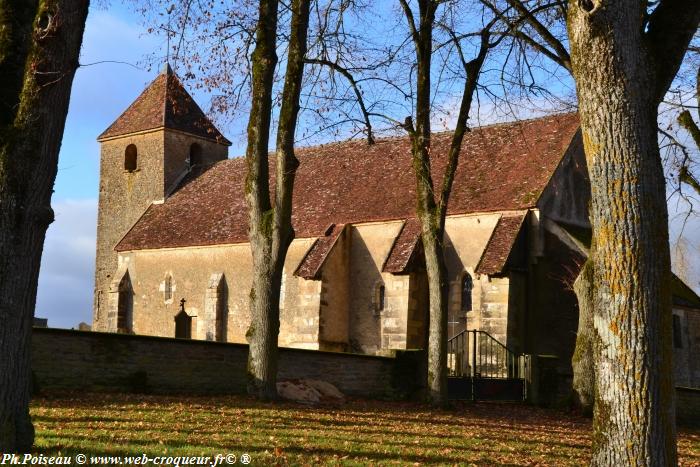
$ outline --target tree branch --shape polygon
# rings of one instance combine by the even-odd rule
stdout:
[[[372,127],[370,119],[370,115],[365,104],[364,100],[358,85],[352,74],[347,69],[335,62],[324,59],[305,59],[306,63],[326,66],[339,73],[347,79],[351,86],[354,92],[361,110],[367,130],[367,140],[369,145],[374,144],[375,140],[373,134]]]
[[[474,94],[477,87],[479,76],[490,46],[490,30],[486,28],[482,31],[479,51],[476,57],[467,63],[463,62],[466,74],[463,93],[456,125],[448,155],[448,160],[437,205],[437,209],[440,221],[440,227],[444,230],[448,202],[455,176],[463,139],[468,129],[467,122]],[[462,57],[461,47],[457,46],[459,50]]]
[[[683,0],[661,0],[659,4],[649,17],[648,27],[645,37],[657,77],[656,82],[656,94],[657,102],[661,101],[677,73],[690,41],[697,30],[700,19],[700,2]]]
[[[401,7],[402,7],[407,20],[410,32],[413,40],[416,47],[419,47],[420,41],[420,37],[418,31],[416,27],[415,20],[411,9],[406,0],[399,0]]]
[[[527,7],[519,0],[507,0],[509,5],[511,5],[522,17],[540,36],[553,50],[558,58],[558,63],[571,72],[571,61],[569,53],[563,43],[552,34],[548,28],[537,19],[533,12],[529,11]]]

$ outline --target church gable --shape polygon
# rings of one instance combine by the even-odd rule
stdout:
[[[416,258],[420,243],[421,229],[419,221],[415,218],[411,218],[405,222],[400,234],[396,239],[389,255],[381,271],[396,274],[402,274],[407,272],[411,267]]]
[[[495,228],[480,260],[475,270],[476,273],[490,275],[499,274],[504,271],[517,237],[520,232],[526,216],[528,212],[521,212],[514,215],[503,215],[499,220]]]
[[[295,276],[310,280],[319,280],[321,271],[324,264],[345,228],[345,224],[330,226],[325,235],[315,241],[294,273]]]

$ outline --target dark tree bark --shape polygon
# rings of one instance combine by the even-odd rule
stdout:
[[[595,250],[591,257],[595,282],[594,307],[595,338],[593,344],[596,371],[593,448],[592,465],[676,465],[676,456],[673,376],[671,372],[671,330],[670,261],[664,178],[657,139],[657,112],[660,101],[677,71],[688,44],[698,25],[700,2],[683,2],[679,0],[662,0],[649,17],[646,11],[646,1],[569,0],[567,21],[573,74],[576,80],[582,131],[592,191],[592,219]]]
[[[424,251],[429,293],[428,362],[428,399],[431,404],[444,407],[448,402],[447,385],[447,327],[449,286],[444,255],[444,240],[446,212],[464,135],[468,130],[467,121],[479,75],[490,45],[488,27],[482,30],[481,44],[477,57],[468,62],[464,59],[457,35],[451,34],[459,51],[466,76],[459,113],[448,156],[447,166],[440,186],[436,187],[433,182],[430,159],[431,69],[433,46],[433,30],[435,26],[435,13],[441,2],[433,0],[418,0],[419,20],[417,26],[412,11],[406,0],[400,0],[410,30],[416,53],[416,75],[415,124],[409,117],[404,124],[412,143],[412,164],[416,178],[417,188],[416,213],[421,226],[421,237]]]
[[[595,395],[595,378],[593,354],[594,328],[593,324],[594,282],[592,261],[587,259],[573,285],[573,288],[578,300],[579,318],[575,349],[572,359],[573,375],[572,387],[573,391],[574,403],[581,412],[588,416],[592,415]]]
[[[34,432],[29,414],[30,384],[30,343],[40,261],[46,230],[54,218],[50,203],[73,78],[78,65],[78,60],[89,0],[0,0],[0,357],[0,452],[27,452],[33,444]]]
[[[690,111],[686,110],[679,115],[678,120],[679,124],[690,133],[697,148],[700,148],[700,129],[692,118]],[[689,169],[687,165],[683,165],[679,171],[679,182],[684,183],[691,187],[696,193],[700,194],[700,182],[696,177]]]
[[[248,171],[245,190],[250,216],[249,236],[253,258],[253,277],[250,299],[251,323],[247,335],[250,346],[248,362],[249,392],[263,399],[276,399],[277,350],[279,330],[279,304],[282,273],[287,250],[294,237],[291,218],[293,183],[298,162],[294,154],[294,137],[297,119],[309,20],[309,0],[293,0],[292,5],[292,18],[290,42],[288,48],[288,59],[277,138],[276,163],[276,184],[274,204],[270,197],[268,146],[272,113],[272,89],[276,62],[277,0],[261,0],[256,35],[256,45],[252,58],[252,104],[248,126],[248,144],[246,155]]]

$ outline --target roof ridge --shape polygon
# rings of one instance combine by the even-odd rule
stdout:
[[[164,128],[166,125],[166,121],[167,107],[169,84],[170,70],[170,66],[167,61],[166,64],[161,74],[165,75],[165,84],[163,93],[162,114],[161,122]]]
[[[371,146],[349,144],[300,153],[301,164],[296,175],[293,214],[292,218],[297,238],[315,238],[325,232],[330,223],[358,224],[392,222],[392,230],[400,231],[403,226],[404,245],[410,243],[403,224],[415,215],[415,177],[412,173],[409,141],[405,139],[398,143]],[[563,156],[563,146],[580,125],[575,117],[541,119],[538,123],[487,132],[482,135],[465,134],[466,157],[460,157],[447,216],[476,215],[494,213],[493,225],[503,213],[504,230],[513,231],[519,212],[525,213],[532,205],[532,198],[541,192]],[[119,248],[125,250],[204,245],[246,243],[248,219],[244,193],[246,170],[244,158],[238,157],[218,162],[214,168],[193,179],[163,204],[140,220]],[[443,155],[449,148],[449,138],[435,138],[434,147],[436,173],[442,173],[446,161]],[[500,252],[491,263],[497,265]],[[172,223],[174,218],[187,221]],[[270,164],[274,166],[274,158],[270,157]]]
[[[513,126],[526,123],[531,123],[543,120],[553,119],[557,119],[568,116],[573,116],[577,115],[577,111],[562,111],[554,113],[532,118],[514,120],[510,121],[493,123],[470,128],[470,132],[474,132],[503,127]],[[303,152],[309,150],[337,146],[352,143],[366,143],[366,139],[353,137],[344,140],[321,143],[315,145],[295,147],[295,151]],[[408,138],[408,134],[401,134],[403,135],[383,136],[375,138],[375,144],[385,142]],[[447,130],[431,132],[431,136],[439,136],[452,134],[456,130]],[[273,150],[270,155],[274,154]]]

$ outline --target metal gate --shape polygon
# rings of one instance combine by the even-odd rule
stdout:
[[[528,356],[514,352],[485,331],[473,330],[466,330],[449,339],[447,352],[448,362],[448,390],[450,399],[485,400],[504,400],[521,401],[526,399],[526,380],[529,373],[529,360]]]

